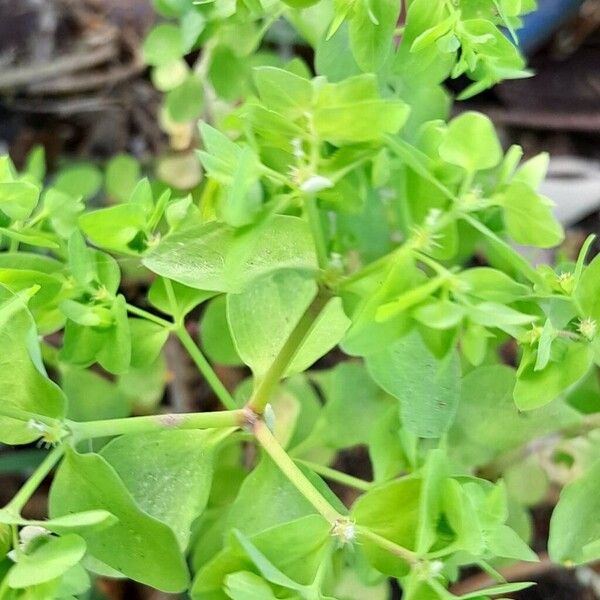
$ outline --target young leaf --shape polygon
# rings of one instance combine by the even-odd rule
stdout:
[[[451,121],[439,148],[439,153],[442,159],[450,163],[461,167],[470,173],[495,167],[500,162],[502,155],[502,149],[493,125],[489,118],[482,114],[470,111],[462,114]]]

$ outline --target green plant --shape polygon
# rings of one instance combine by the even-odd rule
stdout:
[[[102,174],[84,165],[44,186],[43,154],[36,150],[21,173],[5,158],[0,161],[0,232],[7,248],[0,256],[0,441],[13,445],[40,442],[52,448],[0,515],[1,599],[72,598],[86,593],[92,574],[131,578],[167,592],[189,591],[192,599],[387,599],[387,578],[398,578],[407,600],[456,599],[448,589],[465,565],[477,565],[498,579],[498,586],[460,597],[481,599],[527,587],[528,583],[505,583],[496,569],[508,560],[537,560],[528,543],[527,509],[544,497],[549,479],[568,481],[551,521],[550,556],[559,563],[576,564],[600,558],[598,410],[600,397],[596,366],[600,361],[600,257],[585,265],[590,238],[575,261],[534,268],[509,242],[541,248],[558,246],[564,235],[539,187],[548,160],[542,155],[520,164],[522,150],[514,145],[505,154],[489,119],[469,111],[446,122],[450,99],[441,84],[449,76],[467,75],[474,82],[462,95],[471,95],[503,78],[525,76],[522,57],[497,27],[515,28],[531,3],[509,0],[409,1],[405,27],[397,27],[401,4],[395,0],[313,3],[271,0],[200,2],[156,0],[157,9],[174,21],[156,26],[144,44],[156,86],[166,91],[164,122],[170,131],[203,115],[200,158],[206,177],[187,194],[138,177],[139,165],[123,156],[111,161],[105,185],[111,204],[95,209],[85,203],[102,185]],[[170,335],[180,341],[224,407],[216,412],[156,414],[166,377],[162,349]],[[298,57],[286,64],[274,53],[257,51],[264,36],[281,25],[283,17],[315,48],[316,78]],[[330,467],[338,451],[365,446],[374,472],[370,482]],[[33,492],[58,464],[49,495],[49,520],[29,521],[20,514]],[[253,375],[230,394],[208,361],[249,367]],[[137,280],[154,279],[142,306],[124,297],[120,270]],[[336,345],[350,358],[331,368],[308,370]],[[191,312],[202,304],[202,351],[186,327]],[[359,497],[347,508],[324,481],[354,489]],[[204,49],[193,70],[182,59],[196,46]],[[500,349],[511,350],[519,368],[503,365]],[[258,450],[249,469],[247,448]],[[472,266],[476,254],[487,266]]]

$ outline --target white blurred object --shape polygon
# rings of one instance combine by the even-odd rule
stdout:
[[[567,156],[554,158],[550,160],[547,178],[540,187],[540,192],[551,199],[556,204],[554,211],[560,222],[566,226],[572,225],[590,214],[600,210],[600,162]]]

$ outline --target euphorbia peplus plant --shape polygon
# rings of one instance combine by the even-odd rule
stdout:
[[[542,155],[520,164],[522,150],[514,145],[504,154],[491,122],[484,115],[468,111],[447,122],[449,98],[441,82],[464,73],[474,81],[463,97],[505,78],[525,75],[522,57],[498,26],[513,30],[531,3],[512,0],[408,1],[405,25],[399,26],[400,2],[391,0],[306,3],[259,0],[200,2],[156,0],[159,11],[180,21],[158,25],[145,42],[145,53],[159,87],[166,90],[165,124],[185,126],[202,114],[212,122],[200,124],[204,180],[186,196],[144,179],[129,193],[137,166],[120,157],[111,167],[110,206],[94,210],[85,207],[90,178],[80,176],[81,194],[56,180],[42,191],[43,161],[37,151],[20,174],[6,157],[0,163],[0,232],[6,251],[0,255],[0,441],[12,445],[40,442],[52,449],[1,513],[2,600],[85,597],[92,576],[127,577],[168,592],[188,592],[193,599],[389,599],[389,578],[397,578],[407,600],[456,599],[448,589],[466,565],[477,565],[499,580],[496,586],[460,597],[481,599],[521,589],[528,583],[505,583],[496,569],[510,560],[533,561],[526,508],[544,498],[549,481],[567,483],[551,521],[549,556],[559,563],[578,564],[600,558],[600,440],[594,427],[600,406],[596,364],[600,363],[600,257],[585,265],[589,239],[575,261],[534,268],[511,244],[545,248],[559,245],[564,235],[539,187],[548,160]],[[162,350],[169,336],[178,338],[222,404],[222,411],[128,416],[155,408],[165,383]],[[315,48],[315,65],[258,50],[263,36],[286,20]],[[369,482],[333,468],[339,450],[364,446],[373,467]],[[27,521],[21,510],[54,467],[47,521]],[[210,363],[248,366],[253,375],[230,394]],[[153,280],[145,303],[131,303],[121,286],[121,267],[132,277]],[[349,358],[328,369],[310,367],[337,345]],[[189,314],[203,303],[200,346],[188,332]],[[326,482],[354,489],[352,506],[344,506]],[[193,70],[181,57],[197,46],[203,49]],[[509,348],[519,368],[503,364]]]

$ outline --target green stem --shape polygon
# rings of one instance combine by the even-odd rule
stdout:
[[[369,491],[372,487],[372,483],[365,481],[324,465],[300,459],[294,459],[296,463],[301,464],[327,479],[363,491]]]
[[[234,410],[199,413],[173,413],[167,414],[81,422],[67,421],[67,425],[76,441],[101,437],[115,436],[134,433],[142,433],[156,431],[190,429],[228,428],[241,426],[245,421],[245,414],[242,409]]]
[[[143,309],[137,307],[128,303],[127,302],[126,307],[128,312],[135,315],[145,319],[153,322],[166,328],[171,329],[175,326],[173,323]]]
[[[62,457],[65,450],[63,444],[53,449],[46,457],[17,493],[6,506],[6,510],[18,516],[22,509],[42,482]]]
[[[357,535],[374,543],[383,549],[403,559],[412,566],[417,565],[419,561],[415,553],[385,538],[365,527],[357,526]]]
[[[305,212],[312,234],[314,240],[318,263],[321,269],[326,269],[329,264],[327,246],[323,231],[321,219],[315,196],[310,194],[304,196],[304,206]]]
[[[306,477],[278,442],[264,422],[259,420],[254,424],[254,432],[256,439],[282,472],[296,488],[313,506],[321,515],[333,525],[337,521],[344,517],[335,510]]]
[[[294,357],[310,332],[311,328],[331,297],[327,291],[320,289],[317,294],[298,322],[268,370],[256,387],[247,405],[255,414],[262,414],[269,401],[274,390],[284,375]]]
[[[179,325],[174,331],[180,341],[187,351],[201,373],[223,405],[230,410],[234,410],[239,407],[229,392],[225,387],[216,374],[208,361],[183,325]]]

